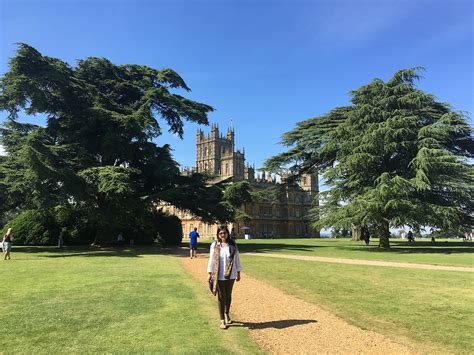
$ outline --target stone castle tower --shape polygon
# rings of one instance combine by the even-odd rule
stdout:
[[[221,135],[217,124],[212,124],[210,135],[205,136],[203,131],[198,128],[196,136],[196,168],[197,172],[208,172],[215,176],[220,180],[231,178],[234,181],[239,181],[245,179],[250,181],[254,181],[254,168],[245,166],[245,153],[238,150],[234,151],[235,147],[234,142],[234,132],[233,128],[228,128],[226,136]]]
[[[250,235],[255,238],[314,237],[320,237],[319,231],[312,228],[308,213],[311,207],[318,205],[318,174],[304,174],[297,183],[283,186],[277,181],[276,177],[263,171],[256,175],[255,168],[245,164],[245,154],[243,149],[235,151],[234,136],[234,128],[229,128],[225,136],[220,134],[218,126],[213,123],[210,134],[206,135],[198,128],[196,136],[196,165],[192,171],[201,172],[207,172],[215,176],[209,183],[217,183],[223,180],[235,182],[244,180],[249,182],[253,191],[259,192],[258,196],[253,203],[241,205],[241,210],[250,217],[249,221],[236,221],[229,226],[234,229],[238,238],[244,238],[244,234]],[[217,231],[217,225],[205,223],[187,211],[182,211],[171,205],[164,204],[160,207],[168,213],[176,215],[181,219],[182,227],[185,235],[196,226],[200,235],[205,238],[214,238]],[[284,187],[284,193],[277,197],[268,189],[279,186]],[[281,175],[281,182],[285,182],[286,176]],[[266,196],[265,191],[270,191]]]
[[[318,175],[316,174],[303,174],[301,178],[299,185],[303,191],[305,191],[309,196],[314,197],[314,195],[318,194],[319,192],[319,182]]]

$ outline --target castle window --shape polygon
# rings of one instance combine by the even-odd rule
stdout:
[[[227,176],[228,173],[228,169],[229,171],[228,167],[229,169],[228,164],[227,162],[225,165],[225,173]]]

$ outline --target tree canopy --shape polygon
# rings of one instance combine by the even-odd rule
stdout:
[[[472,130],[467,121],[467,114],[452,110],[449,104],[436,101],[434,96],[415,87],[415,80],[420,79],[419,68],[398,71],[388,82],[377,79],[351,92],[351,105],[336,108],[324,115],[300,122],[295,129],[283,135],[282,144],[288,147],[287,151],[266,161],[265,168],[276,173],[288,168],[294,180],[306,172],[318,172],[322,174],[328,189],[320,194],[320,205],[311,210],[311,217],[316,228],[348,228],[352,225],[370,226],[378,231],[383,247],[389,247],[389,228],[407,225],[417,228],[423,226],[446,228],[459,225],[469,229],[473,224],[473,197],[474,180],[473,167],[468,163],[474,154],[474,145]]]
[[[183,136],[184,120],[208,125],[208,113],[214,110],[211,106],[188,99],[177,93],[191,91],[183,79],[172,69],[157,70],[143,65],[116,65],[104,58],[91,57],[81,60],[73,67],[59,59],[45,56],[27,44],[19,44],[16,55],[10,60],[9,69],[0,80],[0,110],[7,113],[6,121],[1,130],[1,142],[8,155],[0,161],[0,193],[4,202],[1,207],[2,212],[70,207],[84,210],[88,223],[95,224],[97,233],[109,225],[141,223],[138,218],[162,200],[190,211],[207,221],[229,221],[235,212],[232,208],[222,208],[223,190],[215,186],[209,186],[202,175],[182,176],[168,145],[158,146],[152,141],[162,133],[161,121],[165,122],[170,132]],[[33,123],[37,114],[46,119],[46,125],[23,123],[20,118],[26,114]],[[192,203],[194,199],[200,200],[202,204]]]

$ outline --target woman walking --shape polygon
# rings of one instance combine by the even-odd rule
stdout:
[[[217,228],[217,240],[211,244],[210,251],[210,255],[208,265],[209,281],[212,286],[211,290],[214,295],[218,294],[218,304],[220,319],[219,329],[227,329],[228,324],[232,322],[229,315],[232,298],[232,293],[234,281],[240,281],[240,274],[241,268],[239,252],[236,243],[230,237],[228,227],[224,225]]]
[[[10,260],[11,258],[10,254],[11,250],[11,246],[13,237],[12,232],[12,228],[8,228],[7,232],[6,233],[3,237],[2,243],[3,243],[4,260]]]

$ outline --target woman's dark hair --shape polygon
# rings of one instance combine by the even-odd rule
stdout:
[[[225,225],[219,225],[217,229],[217,240],[218,242],[222,242],[222,240],[219,235],[219,232],[224,231],[227,233],[228,237],[227,242],[231,245],[235,244],[233,240],[230,237],[230,233],[228,227]]]

